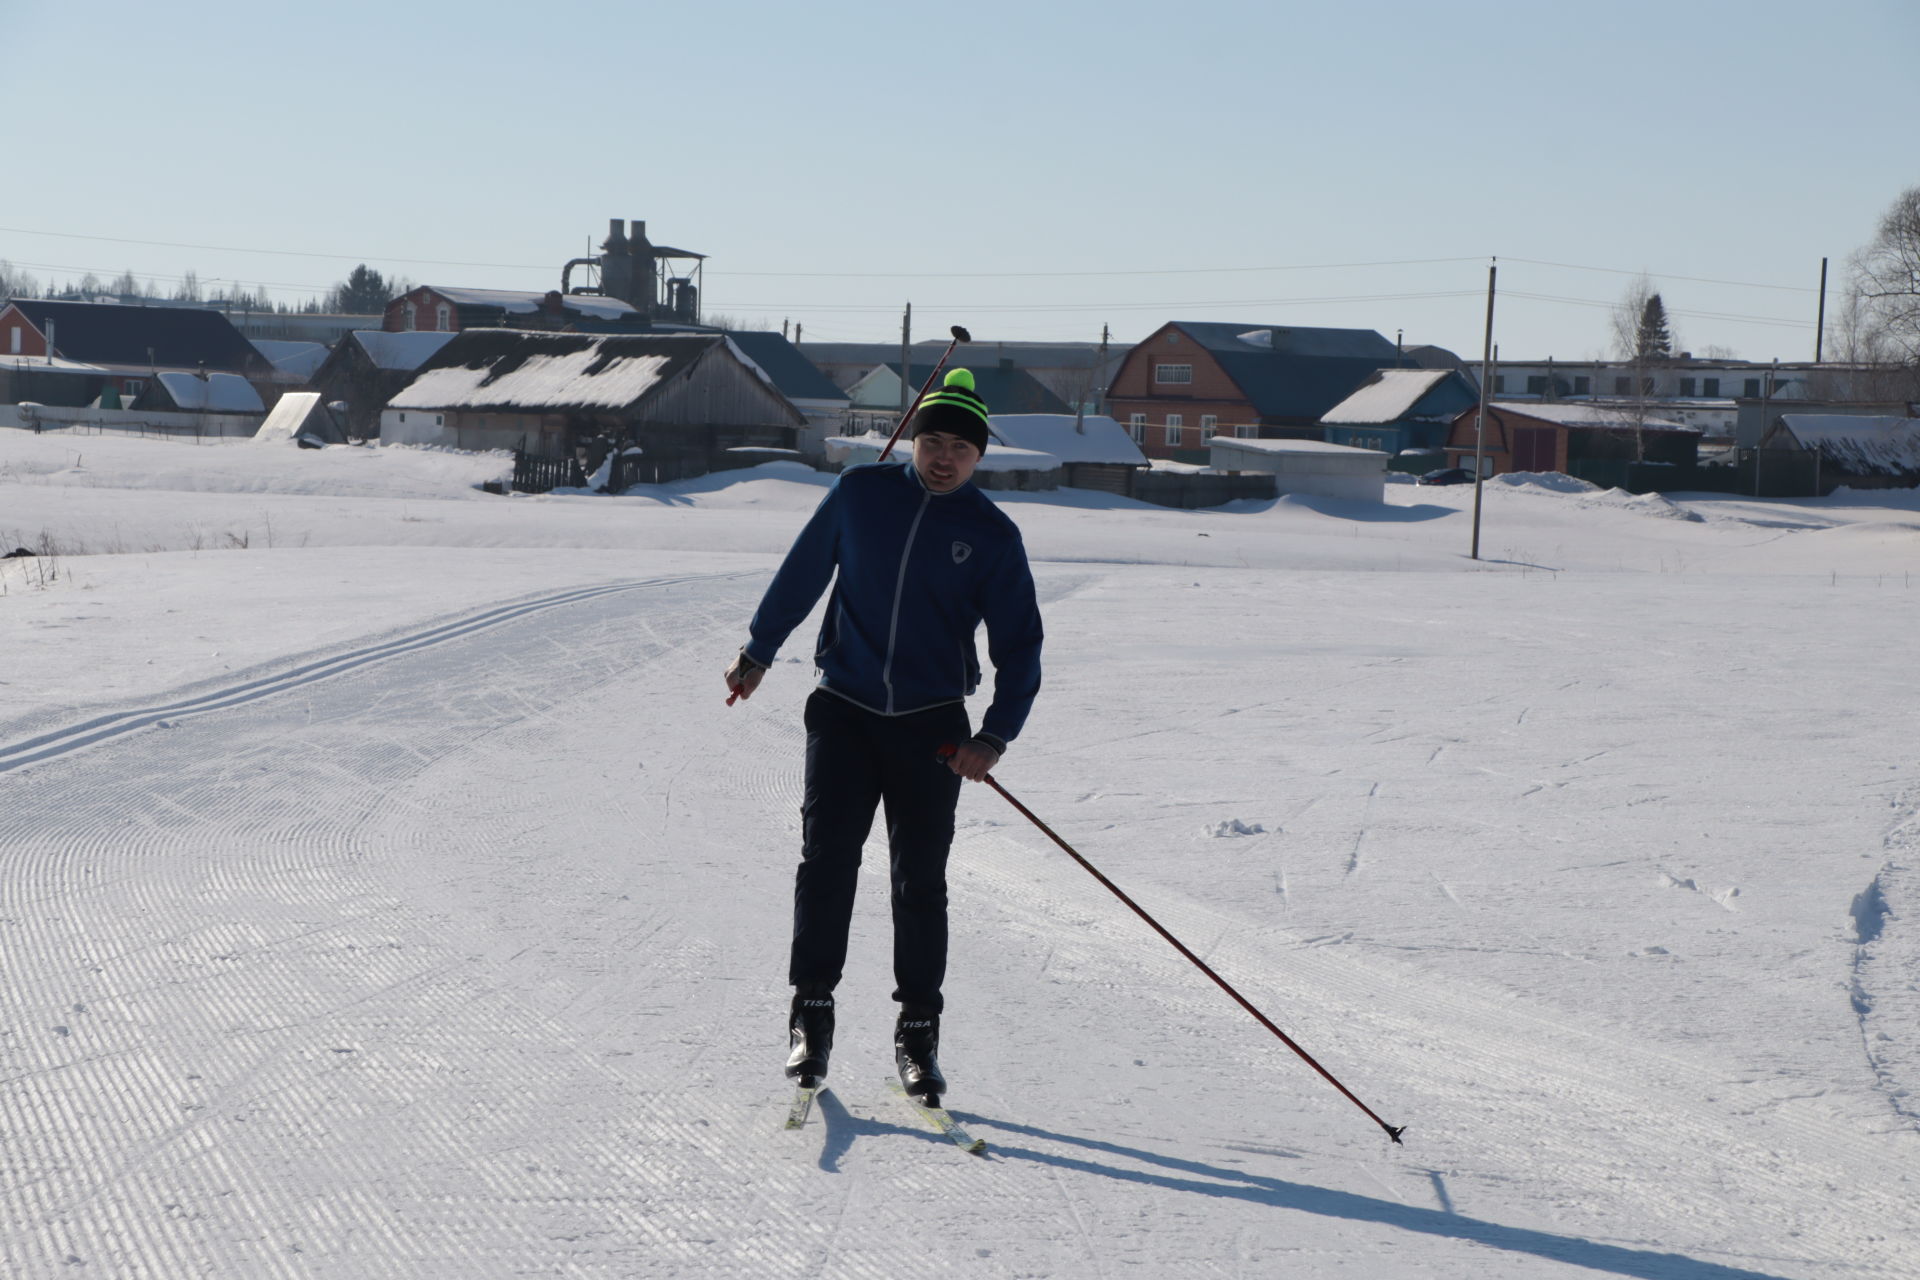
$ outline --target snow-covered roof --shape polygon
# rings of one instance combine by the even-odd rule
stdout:
[[[1631,413],[1615,407],[1568,403],[1493,401],[1488,408],[1528,416],[1557,425],[1630,429],[1637,425]],[[1638,425],[1648,430],[1699,433],[1702,428],[1669,419],[1647,416]]]
[[[1438,384],[1448,378],[1452,371],[1445,369],[1382,369],[1373,379],[1322,415],[1320,422],[1337,425],[1390,423],[1407,417],[1419,401]]]
[[[526,408],[595,408],[613,410],[630,406],[659,381],[671,358],[664,355],[643,355],[610,360],[596,368],[598,353],[591,349],[557,354],[534,354],[495,378],[492,366],[476,368],[461,366],[428,370],[389,402],[390,408],[451,408],[511,405]]]
[[[514,314],[532,314],[541,310],[546,294],[541,292],[496,290],[434,285],[432,291],[458,304],[497,307]],[[622,319],[638,315],[637,309],[623,300],[600,295],[561,294],[562,306],[580,313],[606,319]]]
[[[1920,419],[1901,417],[1783,414],[1781,420],[1801,446],[1818,452],[1827,460],[1855,475],[1920,475]]]
[[[1253,452],[1277,455],[1296,454],[1328,454],[1335,455],[1384,454],[1378,451],[1312,440],[1291,439],[1247,438],[1215,436],[1206,443],[1226,445],[1246,449]]]
[[[634,406],[655,387],[690,369],[706,355],[728,345],[720,334],[657,334],[601,335],[482,329],[465,331],[428,361],[414,381],[387,403],[393,409],[546,410],[617,411]]]
[[[1058,469],[1064,460],[1048,452],[995,444],[983,454],[976,469],[990,472],[1013,471],[1048,471]],[[848,466],[877,461],[886,443],[886,435],[828,437],[824,443],[828,460]],[[910,456],[911,442],[896,442],[888,461],[906,461]]]
[[[183,372],[161,372],[155,376],[179,409],[190,411],[257,413],[264,411],[265,407],[258,394],[246,379],[237,374],[221,372],[209,373],[203,378],[196,374]]]
[[[1084,431],[1076,431],[1076,419],[1071,415],[1045,414],[997,414],[990,417],[991,431],[1003,447],[1044,452],[1063,462],[1146,466],[1146,458],[1125,427],[1108,415],[1086,415],[1083,421]]]
[[[280,372],[303,380],[311,377],[327,359],[328,349],[324,343],[304,341],[261,339],[250,339],[254,347]]]
[[[366,352],[376,367],[389,370],[410,371],[418,368],[456,335],[452,332],[426,331],[391,332],[376,330],[354,330],[350,335]]]

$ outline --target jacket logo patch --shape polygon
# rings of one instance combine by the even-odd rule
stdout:
[[[952,559],[955,564],[964,563],[971,555],[972,549],[969,544],[959,541],[953,541],[951,548]]]

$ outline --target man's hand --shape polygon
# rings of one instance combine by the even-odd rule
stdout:
[[[743,700],[749,699],[757,688],[768,669],[751,659],[742,651],[724,673],[724,678],[731,693]]]
[[[992,748],[977,740],[971,740],[960,745],[947,760],[950,769],[964,778],[976,782],[982,782],[1001,757]]]

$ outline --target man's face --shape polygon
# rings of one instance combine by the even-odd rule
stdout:
[[[951,433],[933,431],[920,433],[913,439],[913,454],[914,468],[927,488],[934,493],[946,493],[958,488],[971,478],[981,458],[981,453],[971,442]]]

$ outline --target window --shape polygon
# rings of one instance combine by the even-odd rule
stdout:
[[[1529,375],[1526,380],[1527,394],[1532,395],[1545,395],[1547,388],[1547,378],[1543,375]]]
[[[1761,394],[1761,380],[1757,378],[1744,379],[1744,397],[1749,398],[1759,398]]]
[[[1679,390],[1678,394],[1682,397],[1693,397],[1696,393],[1696,380],[1691,377],[1681,377],[1679,381]]]
[[[435,414],[435,426],[444,426],[444,415]]]
[[[1720,379],[1716,378],[1703,378],[1702,395],[1711,398],[1720,396]]]
[[[1258,437],[1258,429],[1257,424],[1236,424],[1233,429],[1235,438],[1253,439]]]
[[[1161,363],[1154,366],[1154,381],[1156,385],[1191,384],[1193,380],[1193,366],[1189,363],[1176,364],[1170,363]]]
[[[1506,391],[1506,379],[1504,375],[1495,375],[1494,380],[1494,393],[1501,394]]]
[[[405,411],[399,411],[398,418],[399,422],[404,423],[407,415]]]
[[[1180,445],[1183,432],[1184,418],[1182,414],[1167,414],[1165,420],[1164,442],[1167,446],[1176,447]]]
[[[438,331],[448,331],[450,327],[450,306],[444,302],[437,305],[436,312],[436,327]]]
[[[10,328],[10,353],[17,354],[22,351],[23,343],[23,331],[20,326],[16,325]]]
[[[1146,413],[1131,413],[1128,418],[1132,437],[1136,443],[1144,443],[1146,439]]]
[[[136,396],[144,389],[145,379],[124,379],[122,386],[123,395]]]
[[[404,314],[406,331],[414,331],[417,327],[416,305],[410,301],[405,304]]]
[[[1217,426],[1218,422],[1217,415],[1208,415],[1200,416],[1200,429],[1202,442],[1218,433]]]
[[[1631,393],[1631,377],[1619,376],[1614,379],[1614,395],[1627,395]]]
[[[1591,380],[1588,376],[1575,376],[1573,383],[1573,395],[1590,395]]]

